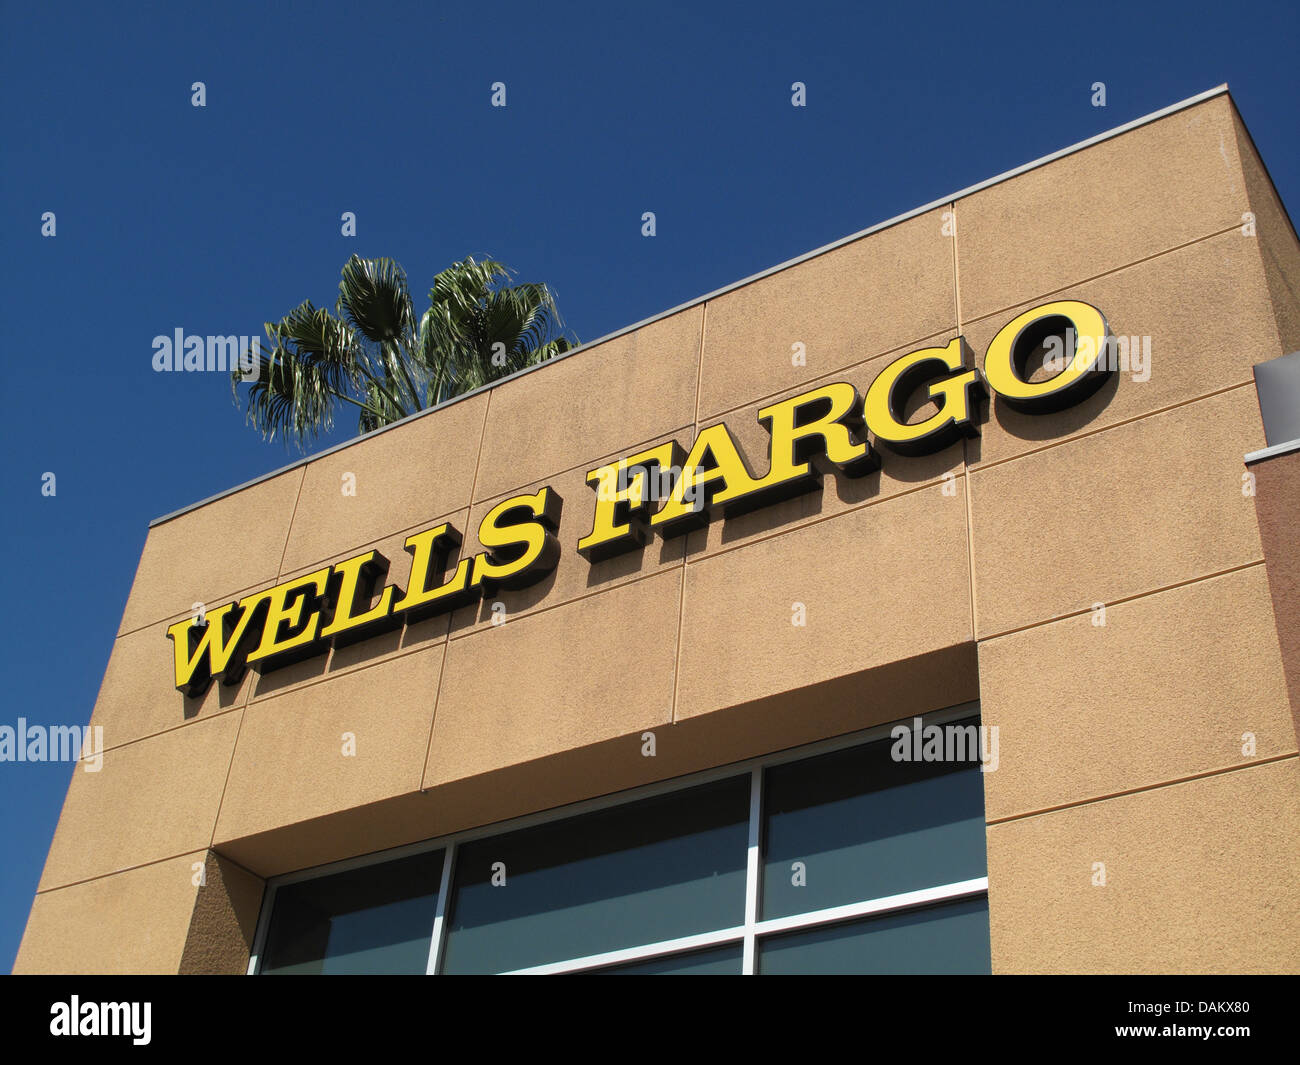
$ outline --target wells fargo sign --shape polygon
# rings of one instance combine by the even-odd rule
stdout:
[[[1112,370],[1108,326],[1099,310],[1078,301],[1055,301],[1027,311],[1006,324],[991,341],[981,373],[964,339],[907,353],[887,366],[862,395],[848,382],[831,382],[757,411],[771,438],[767,473],[756,475],[722,422],[701,430],[687,452],[673,439],[588,472],[587,481],[597,490],[592,530],[578,541],[577,550],[593,562],[644,547],[653,531],[670,538],[702,526],[717,515],[732,517],[818,488],[820,476],[810,460],[821,454],[846,477],[862,476],[879,468],[878,444],[907,457],[930,453],[977,432],[978,407],[990,389],[1014,410],[1043,414],[1071,406],[1095,392]],[[405,589],[388,583],[374,600],[390,562],[373,549],[209,611],[203,624],[188,620],[171,625],[177,688],[191,695],[202,694],[215,676],[236,684],[250,663],[264,672],[324,652],[330,643],[345,645],[508,589],[528,587],[554,570],[561,553],[557,534],[563,500],[548,486],[536,493],[513,496],[491,508],[478,525],[479,553],[458,560],[449,576],[448,565],[463,543],[459,531],[445,523],[405,538],[412,565]],[[1059,372],[1042,381],[1030,381],[1026,361],[1050,338],[1063,336],[1074,340]],[[906,422],[902,406],[924,386],[938,409],[920,422]]]

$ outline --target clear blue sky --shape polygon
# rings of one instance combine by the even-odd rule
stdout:
[[[81,724],[89,720],[150,519],[266,472],[294,458],[245,426],[220,375],[153,373],[151,338],[162,333],[251,334],[307,297],[332,307],[341,265],[350,253],[397,258],[420,302],[436,270],[468,254],[489,254],[555,289],[569,326],[586,341],[830,241],[1227,81],[1293,217],[1300,203],[1298,20],[1294,3],[995,5],[749,2],[660,4],[232,3],[17,4],[3,3],[4,348],[10,361],[3,415],[3,597],[0,656],[6,675],[0,721]],[[0,763],[0,965],[11,966],[71,772],[67,764]],[[488,106],[493,81],[507,83],[507,108]],[[791,82],[806,82],[808,107],[790,107]],[[341,212],[357,213],[357,238],[340,235]],[[658,236],[642,238],[640,215],[656,211]],[[57,237],[41,238],[43,211],[57,213]],[[206,82],[207,107],[191,107],[192,82]],[[1092,82],[1106,82],[1107,107],[1090,105]],[[40,495],[43,472],[57,474],[57,496]]]

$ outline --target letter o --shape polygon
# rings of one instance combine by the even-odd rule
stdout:
[[[989,386],[1013,409],[1028,413],[1051,413],[1074,405],[1094,394],[1114,370],[1109,357],[1109,328],[1102,313],[1090,304],[1068,300],[1049,303],[1024,312],[1005,325],[991,341],[985,358],[984,375]],[[1038,382],[1027,382],[1022,375],[1026,356],[1049,336],[1063,332],[1072,327],[1076,339],[1075,350],[1069,364],[1052,378]]]

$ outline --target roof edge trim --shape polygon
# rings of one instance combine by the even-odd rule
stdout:
[[[475,396],[579,353],[617,338],[880,231],[1090,147],[1229,92],[1228,85],[1224,83],[1215,87],[955,192],[939,198],[795,257],[582,344],[555,358],[524,369],[434,406],[427,408],[382,428],[340,443],[154,519],[149,524],[150,529],[191,511],[293,470],[343,449]]]

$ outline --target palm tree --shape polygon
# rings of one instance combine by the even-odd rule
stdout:
[[[427,309],[417,321],[403,268],[390,258],[364,259],[354,255],[344,264],[335,314],[306,300],[279,321],[264,325],[270,346],[242,364],[252,369],[232,372],[232,391],[239,406],[238,383],[248,383],[246,417],[268,441],[278,435],[303,450],[321,433],[332,429],[335,408],[347,405],[358,410],[358,431],[363,434],[571,349],[552,294],[545,284],[507,284],[513,273],[497,261],[467,258],[436,274]]]

